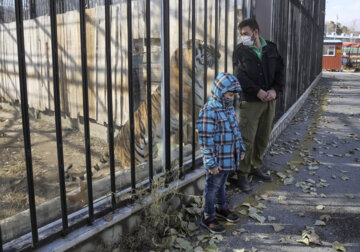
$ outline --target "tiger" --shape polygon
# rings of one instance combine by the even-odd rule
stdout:
[[[195,111],[199,111],[204,103],[204,89],[203,78],[205,59],[209,68],[214,68],[215,61],[220,59],[221,55],[212,45],[206,45],[203,41],[196,39],[195,44]],[[134,113],[134,126],[135,164],[137,165],[146,162],[149,153],[148,150],[148,104],[146,99]],[[183,116],[183,125],[189,125],[192,119],[192,40],[190,39],[183,44]],[[179,128],[179,108],[179,60],[180,56],[178,47],[172,55],[170,61],[170,111],[171,115],[170,126],[170,133],[173,137],[177,132]],[[120,130],[114,140],[114,150],[116,159],[119,160],[121,168],[126,169],[130,168],[131,164],[130,135],[130,124],[129,119]],[[153,135],[152,140],[153,152],[153,156],[156,157],[158,152],[158,146],[161,142],[162,137],[161,110],[161,86],[156,88],[151,96],[152,122],[152,131]],[[99,164],[96,164],[92,169],[92,174],[98,171],[105,165],[109,158],[108,151],[103,154]],[[70,174],[71,165],[68,165],[65,170],[66,179],[77,180],[85,180],[86,175],[75,177]],[[205,45],[207,48],[207,54],[205,58]]]
[[[135,163],[138,164],[146,162],[148,155],[148,122],[147,118],[148,114],[147,106],[147,100],[139,106],[134,115],[134,119],[135,125],[134,129],[135,151]],[[183,45],[183,125],[189,124],[192,119],[192,40],[188,40]],[[170,60],[170,112],[171,116],[170,125],[170,135],[174,135],[178,131],[179,125],[178,119],[179,115],[179,49],[176,49]],[[204,102],[204,89],[203,78],[205,59],[205,43],[200,40],[195,40],[195,107],[195,111],[199,111]],[[152,113],[152,127],[153,137],[152,141],[153,149],[153,155],[156,156],[158,150],[157,146],[161,141],[162,134],[161,115],[161,89],[159,86],[154,92],[151,97]],[[130,124],[126,123],[115,139],[115,154],[117,158],[121,163],[123,168],[129,168],[131,164],[130,161],[131,154],[130,147]],[[215,48],[211,45],[207,45],[207,65],[213,69],[216,60],[220,59],[220,53],[215,51]]]

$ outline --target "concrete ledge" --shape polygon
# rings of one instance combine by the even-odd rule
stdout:
[[[112,219],[109,221],[104,220],[104,218],[97,219],[92,226],[83,227],[69,234],[65,238],[58,239],[51,243],[36,250],[37,251],[45,252],[52,251],[63,251],[67,250],[74,251],[96,251],[96,248],[101,244],[109,246],[119,241],[120,235],[134,231],[141,221],[141,210],[151,204],[151,197],[146,197],[141,204],[137,203],[133,204],[133,205],[118,209],[112,214]],[[181,188],[181,192],[188,195],[196,195],[202,192],[205,184],[205,169],[199,168],[187,174],[183,180],[178,180],[170,184],[168,188],[163,189],[158,193],[164,194],[168,191],[175,188]],[[185,204],[191,200],[190,198],[186,199],[186,197],[181,202]]]

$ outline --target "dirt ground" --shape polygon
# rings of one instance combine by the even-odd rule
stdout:
[[[24,147],[21,114],[21,110],[19,106],[13,106],[7,103],[0,103],[0,220],[13,215],[28,208],[28,193],[26,175],[26,168],[24,154]],[[60,195],[58,174],[56,137],[55,124],[55,119],[53,116],[53,120],[46,120],[31,118],[30,125],[32,152],[35,199],[37,205]],[[86,171],[85,164],[84,135],[79,130],[62,127],[64,160],[65,165],[72,164],[71,172],[74,176],[83,175]],[[106,142],[97,138],[91,138],[91,149],[92,165],[98,163],[102,154],[107,148]],[[66,191],[68,192],[78,188],[78,182],[66,181]],[[93,175],[94,180],[101,178],[109,174],[109,169],[104,169]]]

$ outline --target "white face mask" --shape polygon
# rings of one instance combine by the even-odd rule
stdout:
[[[251,37],[252,36],[241,36],[242,42],[245,46],[251,46],[255,43],[254,42]]]

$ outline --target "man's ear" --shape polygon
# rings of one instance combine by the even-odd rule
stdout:
[[[254,34],[256,37],[259,36],[259,31],[260,30],[256,29],[254,30]]]

